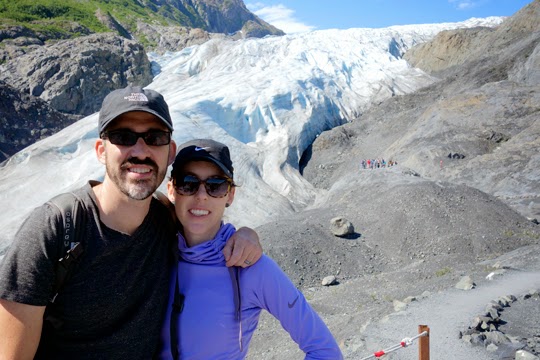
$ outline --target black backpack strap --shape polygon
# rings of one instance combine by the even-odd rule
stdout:
[[[242,330],[241,306],[240,285],[239,278],[239,274],[240,268],[236,267],[230,267],[228,268],[232,284],[233,290],[234,301],[235,309],[235,318],[239,323],[239,334],[238,338],[240,351],[243,351]]]
[[[176,269],[174,299],[172,306],[172,310],[170,322],[170,333],[171,353],[174,360],[179,359],[179,349],[178,322],[180,314],[183,310],[184,304],[184,295],[180,293],[179,286],[178,269]]]
[[[76,263],[84,251],[84,247],[82,242],[85,237],[83,233],[85,228],[86,218],[84,205],[77,195],[70,193],[64,193],[53,198],[48,202],[59,209],[63,223],[62,239],[61,243],[62,249],[60,253],[65,255],[58,260],[55,269],[55,282],[53,288],[53,295],[50,300],[51,304],[55,302],[57,296],[70,276]]]

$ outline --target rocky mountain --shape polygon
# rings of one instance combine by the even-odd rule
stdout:
[[[440,78],[436,83],[413,94],[392,98],[370,109],[355,121],[322,134],[313,144],[311,159],[303,175],[318,186],[328,189],[350,172],[351,162],[358,165],[362,159],[373,158],[393,159],[412,169],[421,176],[436,181],[448,181],[465,184],[504,199],[530,218],[540,218],[537,207],[540,202],[538,193],[540,176],[536,165],[540,159],[538,153],[540,138],[538,75],[540,70],[540,23],[534,20],[540,17],[540,1],[534,1],[496,29],[473,29],[441,32],[434,40],[409,50],[404,56],[415,66],[424,66],[426,71]]]
[[[209,32],[214,33],[219,33],[230,34],[238,32],[242,32],[242,37],[263,37],[267,35],[285,35],[282,31],[265,22],[249,11],[242,0],[230,0],[226,1],[214,0],[171,0],[159,1],[155,3],[165,3],[179,9],[193,9],[192,13],[196,18],[200,18],[204,24],[203,28]]]
[[[416,335],[419,324],[430,325],[431,356],[438,359],[538,359],[540,348],[538,337],[538,294],[540,287],[540,229],[538,224],[540,195],[540,36],[540,0],[535,0],[494,30],[481,28],[442,32],[432,40],[411,49],[404,55],[408,60],[438,78],[437,82],[414,93],[394,97],[372,107],[356,120],[321,134],[304,156],[303,176],[320,190],[318,200],[308,209],[261,226],[257,230],[265,242],[265,249],[303,290],[306,296],[323,317],[341,345],[346,359],[362,358],[400,342],[404,337]],[[301,357],[301,353],[272,317],[263,317],[251,351],[251,359],[285,359]],[[337,217],[350,221],[355,230],[347,236],[337,237],[330,231],[332,219]],[[396,166],[370,169],[361,167],[361,159],[382,159],[398,161]],[[391,359],[417,359],[416,347],[389,355]],[[335,286],[320,286],[327,276],[335,276]],[[470,281],[466,291],[462,285],[464,280]],[[502,297],[510,299],[503,307]],[[498,310],[489,312],[490,304]]]
[[[247,10],[242,0],[219,1],[211,0],[197,0],[105,1],[91,0],[81,6],[78,2],[67,1],[60,5],[39,1],[32,7],[14,2],[1,2],[0,15],[0,91],[16,91],[31,104],[38,103],[50,113],[72,121],[98,111],[104,96],[112,90],[129,84],[148,85],[152,79],[151,65],[146,52],[178,51],[187,46],[203,43],[213,37],[262,37],[268,35],[283,35],[282,31],[266,23]],[[32,116],[36,110],[30,106],[16,107],[0,107],[0,121],[4,126],[0,134],[3,143],[1,161],[35,141],[61,129],[65,121],[50,125],[46,131],[42,128],[43,122]],[[21,126],[15,119],[28,119],[24,122],[27,132],[20,132]]]

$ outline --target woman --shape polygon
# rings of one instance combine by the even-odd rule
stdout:
[[[168,184],[168,197],[175,205],[175,211],[183,230],[178,234],[180,258],[171,288],[168,312],[162,332],[163,342],[159,358],[171,360],[178,351],[180,359],[244,359],[247,353],[249,343],[256,328],[261,310],[265,309],[278,319],[294,340],[306,354],[306,359],[343,359],[336,341],[324,323],[276,263],[265,255],[255,264],[246,268],[227,268],[221,251],[226,241],[236,231],[232,224],[223,224],[222,219],[225,209],[233,203],[236,189],[233,178],[233,168],[228,147],[214,140],[200,139],[180,145]],[[180,312],[175,314],[174,308]]]

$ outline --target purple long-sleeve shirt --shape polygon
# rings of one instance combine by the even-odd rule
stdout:
[[[265,309],[280,321],[283,327],[306,354],[305,359],[343,359],[342,355],[334,338],[322,320],[311,307],[301,293],[273,260],[264,255],[258,262],[247,268],[239,268],[239,279],[241,299],[241,324],[235,317],[235,308],[233,287],[231,279],[222,251],[227,239],[234,233],[235,229],[231,224],[223,225],[214,239],[193,247],[187,247],[184,237],[179,236],[180,260],[178,266],[178,276],[172,276],[168,309],[162,332],[163,345],[160,356],[161,359],[171,359],[170,331],[171,309],[177,279],[181,293],[185,296],[184,307],[178,319],[179,347],[180,359],[244,359],[247,353],[249,343],[257,326],[261,310]]]

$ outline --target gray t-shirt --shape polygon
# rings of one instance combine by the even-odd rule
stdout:
[[[62,320],[61,328],[55,328],[49,321],[45,321],[36,358],[57,359],[150,359],[155,353],[168,296],[169,271],[172,259],[170,248],[175,239],[171,216],[165,206],[153,198],[150,210],[144,221],[132,236],[120,233],[105,226],[100,221],[91,182],[75,192],[86,206],[86,226],[83,255],[53,305],[48,304],[54,284],[54,268],[59,258],[64,256],[60,242],[63,226],[59,209],[47,204],[35,209],[21,227],[0,266],[0,298],[21,303],[40,306],[48,305],[47,312]]]

